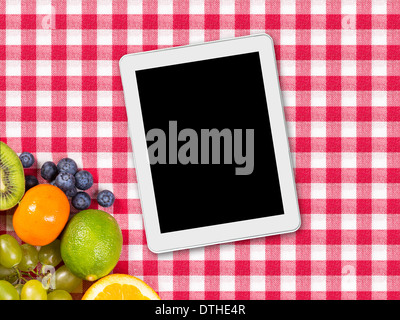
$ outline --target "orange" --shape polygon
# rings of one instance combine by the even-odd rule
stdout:
[[[96,282],[87,290],[81,300],[161,300],[157,293],[149,286],[144,282],[136,277],[124,274],[112,274],[102,278]]]
[[[70,210],[69,200],[62,190],[55,186],[48,184],[40,184],[28,190],[25,194],[15,212],[13,218],[13,227],[20,239],[29,244],[36,246],[44,246],[54,241],[59,235],[68,221]]]

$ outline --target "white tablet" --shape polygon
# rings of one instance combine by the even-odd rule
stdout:
[[[300,225],[300,217],[275,58],[272,39],[266,34],[250,36],[174,48],[124,55],[120,61],[120,68],[130,131],[148,248],[157,253],[296,231]]]

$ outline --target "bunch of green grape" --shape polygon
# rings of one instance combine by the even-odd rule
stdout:
[[[71,292],[81,284],[82,280],[71,273],[69,269],[64,265],[55,269],[62,261],[60,250],[60,240],[58,239],[47,245],[40,247],[36,247],[26,243],[21,245],[18,242],[14,237],[8,234],[4,234],[0,236],[0,300],[72,300]]]

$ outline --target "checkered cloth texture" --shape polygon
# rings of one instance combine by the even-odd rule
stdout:
[[[121,258],[114,272],[131,274],[144,280],[166,299],[400,299],[400,293],[400,98],[400,3],[395,0],[274,1],[194,0],[175,1],[103,0],[94,1],[7,0],[0,5],[0,138],[18,152],[30,151],[38,160],[26,173],[37,175],[42,183],[39,171],[41,164],[49,160],[57,161],[66,156],[75,159],[80,168],[93,172],[95,183],[90,192],[94,199],[96,190],[111,189],[117,198],[113,207],[105,209],[120,223],[124,240]],[[118,65],[123,54],[248,35],[267,32],[274,40],[296,180],[302,220],[302,227],[295,233],[157,255],[147,249],[130,138],[127,132],[127,120]],[[13,233],[10,213],[0,213],[0,232]],[[77,299],[90,284],[86,282],[73,295]],[[99,208],[93,199],[91,208]],[[171,203],[180,199],[172,196]]]

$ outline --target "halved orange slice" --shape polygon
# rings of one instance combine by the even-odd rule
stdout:
[[[93,284],[85,293],[82,298],[82,300],[161,300],[157,293],[143,281],[133,276],[122,274],[111,274],[100,279]]]

